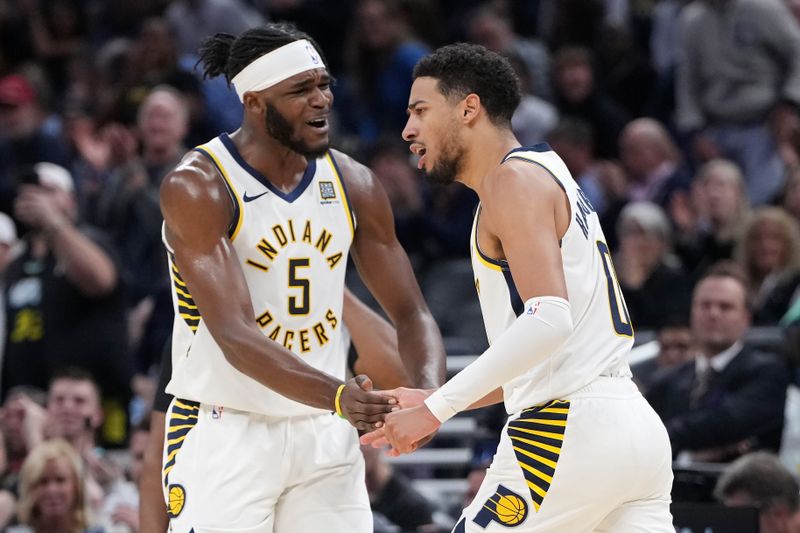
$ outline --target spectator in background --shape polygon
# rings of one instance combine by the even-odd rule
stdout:
[[[691,327],[697,353],[695,358],[664,375],[653,384],[647,395],[648,400],[664,422],[671,440],[673,452],[680,462],[703,461],[729,462],[748,451],[763,449],[777,452],[780,446],[784,420],[784,410],[789,374],[786,362],[772,354],[758,351],[744,344],[744,336],[750,324],[748,305],[748,287],[745,274],[734,264],[717,264],[702,277],[694,289],[691,313]]]
[[[464,243],[468,238],[471,229],[476,199],[474,194],[465,187],[448,188],[423,182],[413,165],[406,145],[389,140],[383,140],[374,144],[369,151],[368,165],[386,190],[392,207],[398,239],[410,256],[417,271],[424,268],[429,261],[455,257],[465,257],[468,253],[468,248]]]
[[[83,3],[66,0],[24,0],[19,2],[19,6],[24,15],[28,25],[27,30],[32,42],[34,51],[38,59],[44,63],[48,79],[56,97],[63,95],[66,89],[71,61],[85,45],[87,13]]]
[[[23,465],[20,480],[20,499],[18,507],[18,516],[21,523],[30,527],[31,533],[100,533],[98,529],[89,527],[90,521],[83,472],[78,455],[68,443],[58,438],[38,445],[30,454]]]
[[[794,475],[774,455],[762,452],[756,452],[741,457],[726,468],[716,485],[714,495],[717,500],[729,507],[757,507],[759,511],[759,533],[800,533],[800,486]]]
[[[615,157],[617,153],[617,141],[624,126],[629,120],[628,114],[606,95],[602,91],[596,82],[592,64],[591,54],[588,49],[577,47],[566,47],[556,52],[553,64],[554,73],[553,80],[555,91],[554,102],[561,116],[582,119],[591,125],[595,133],[596,155],[602,159]]]
[[[614,261],[618,278],[632,322],[638,329],[656,329],[662,326],[669,316],[686,314],[689,307],[690,282],[678,261],[671,253],[671,226],[661,207],[649,202],[633,202],[624,207],[617,223],[618,251],[615,255]]]
[[[521,63],[521,68],[516,71],[522,83],[526,87],[524,91],[543,99],[550,100],[552,88],[550,81],[550,57],[547,49],[541,42],[522,37],[514,32],[512,22],[506,10],[500,8],[497,3],[487,2],[474,10],[466,23],[468,37],[470,41],[484,46],[509,58],[516,57]]]
[[[786,312],[796,298],[798,286],[800,282],[800,229],[796,220],[779,207],[766,207],[755,211],[737,244],[735,255],[738,262],[750,277],[753,307],[753,322],[758,325],[775,325]]]
[[[199,86],[200,83],[196,74],[186,70],[180,64],[180,57],[174,37],[167,23],[162,18],[151,18],[144,22],[138,36],[125,50],[123,67],[120,73],[120,80],[112,88],[115,98],[115,106],[106,112],[111,114],[113,120],[126,124],[135,123],[140,105],[153,87],[164,84],[176,87]]]
[[[17,246],[18,242],[16,228],[13,221],[7,214],[0,212],[0,298],[4,298],[5,290],[5,273],[8,266],[18,252]],[[5,310],[4,306],[0,305],[0,360],[2,360],[3,350],[5,343],[6,323]]]
[[[621,168],[615,163],[599,160],[595,157],[594,140],[595,136],[591,124],[583,120],[574,118],[563,118],[548,136],[547,140],[553,148],[561,157],[572,175],[588,198],[601,220],[607,220],[607,214],[613,211],[617,212],[625,202],[624,197],[627,179]]]
[[[39,162],[51,162],[64,166],[69,163],[66,148],[59,137],[45,127],[47,113],[30,81],[20,74],[11,74],[0,79],[0,211],[10,213],[21,173],[25,172],[29,167]]]
[[[384,450],[362,445],[361,450],[364,456],[366,484],[373,512],[381,514],[394,524],[400,527],[402,531],[415,531],[421,526],[432,524],[433,520],[433,506],[416,490],[408,479],[394,471],[393,467],[384,460]]]
[[[167,21],[175,37],[178,51],[182,54],[196,55],[202,41],[206,36],[219,32],[224,32],[237,35],[264,22],[264,17],[244,1],[240,0],[178,0],[169,2],[165,15]]]
[[[104,500],[101,516],[101,520],[111,532],[121,530],[132,533],[140,531],[139,514],[139,497],[138,486],[144,467],[144,458],[150,437],[149,421],[145,419],[144,423],[140,424],[131,432],[130,443],[128,450],[130,454],[130,462],[126,469],[124,478],[117,479],[109,489],[108,494]],[[148,533],[152,530],[141,529],[144,533]]]
[[[57,438],[64,439],[75,449],[85,462],[89,474],[102,486],[109,486],[119,475],[115,467],[103,457],[101,449],[97,446],[96,435],[103,423],[103,413],[99,388],[93,378],[85,371],[75,368],[69,368],[57,373],[52,379],[48,393],[47,404],[47,426],[43,428],[47,438]]]
[[[124,409],[130,382],[130,363],[126,355],[126,332],[122,288],[113,249],[106,237],[97,230],[77,224],[77,208],[71,176],[65,169],[48,163],[40,163],[35,166],[28,183],[21,186],[14,205],[16,218],[27,228],[23,241],[25,249],[7,268],[5,305],[7,324],[6,343],[2,377],[4,394],[15,385],[24,384],[45,388],[57,368],[72,365],[84,368],[97,376],[106,397],[116,399],[117,409]]]
[[[429,52],[427,45],[419,41],[413,33],[401,0],[360,0],[356,5],[352,32],[347,46],[347,75],[342,81],[342,87],[336,93],[338,112],[337,116],[344,130],[357,136],[364,142],[371,142],[383,136],[396,136],[402,129],[406,120],[407,97],[412,83],[411,73],[416,62]]]
[[[784,2],[794,18],[798,25],[800,25],[800,0],[784,0]]]
[[[522,97],[519,105],[512,116],[512,131],[523,146],[531,146],[539,143],[546,139],[548,135],[558,123],[558,111],[551,103],[531,92],[525,75],[523,59],[517,54],[512,53],[507,57],[519,78]]]
[[[374,143],[369,150],[367,164],[385,189],[391,206],[395,224],[395,230],[399,241],[416,267],[422,262],[427,249],[426,240],[428,236],[425,226],[425,210],[424,185],[421,181],[417,172],[410,163],[410,155],[404,142],[385,139]]]
[[[18,494],[18,476],[24,461],[30,451],[44,439],[43,428],[46,422],[46,416],[45,405],[47,400],[45,391],[22,385],[7,391],[6,399],[2,409],[2,418],[0,418],[0,429],[2,429],[3,445],[7,460],[7,470],[1,475],[0,488],[12,491],[15,495]]]
[[[669,209],[673,194],[678,191],[688,191],[691,181],[691,176],[683,165],[681,154],[664,126],[655,120],[648,118],[639,118],[628,123],[621,134],[619,142],[620,157],[630,179],[628,198],[633,201],[646,201],[656,203],[664,209]]]
[[[800,223],[800,167],[798,167],[789,174],[781,205],[786,212],[794,218],[794,220]]]
[[[665,319],[657,330],[656,341],[658,345],[658,351],[656,355],[632,365],[631,369],[636,383],[643,395],[646,395],[651,386],[664,374],[674,368],[692,360],[695,355],[692,344],[691,330],[686,315],[674,315]]]
[[[690,198],[677,194],[669,212],[676,229],[676,251],[685,267],[696,279],[711,265],[719,261],[732,258],[736,240],[740,234],[749,217],[749,204],[741,171],[735,164],[727,160],[714,160],[705,164],[698,173]]]
[[[784,166],[777,149],[787,132],[786,123],[796,119],[796,108],[800,103],[800,28],[781,0],[694,0],[681,14],[681,45],[677,81],[677,126],[691,137],[695,156],[701,161],[724,157],[734,160],[742,167],[752,205],[768,204],[781,192],[784,176]]]
[[[680,40],[678,29],[678,24],[680,12],[688,0],[662,0],[653,5],[651,20],[652,27],[649,40],[650,61],[655,73],[655,83],[648,107],[652,116],[665,123],[671,120],[675,102],[675,73]]]
[[[93,219],[98,226],[109,232],[120,252],[128,287],[128,304],[131,310],[129,323],[132,347],[136,354],[137,371],[145,372],[157,361],[161,348],[169,335],[173,314],[168,275],[161,235],[162,219],[159,202],[159,187],[164,176],[177,165],[186,150],[184,143],[189,123],[189,112],[186,100],[179,91],[167,86],[157,86],[147,95],[139,109],[137,117],[138,137],[142,156],[130,149],[118,166],[112,169],[101,191]]]

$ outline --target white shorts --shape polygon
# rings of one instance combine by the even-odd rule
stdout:
[[[167,413],[163,480],[172,533],[316,533],[322,531],[336,533],[368,533],[372,531],[372,516],[365,486],[364,464],[356,431],[345,421],[334,415],[322,415],[293,418],[277,418],[174,399]]]
[[[566,400],[556,400],[511,416],[503,431],[497,452],[475,499],[464,511],[453,533],[473,533],[513,529],[515,533],[567,532],[572,533],[608,532],[613,533],[674,533],[669,509],[672,480],[670,443],[663,424],[630,379],[601,377]]]

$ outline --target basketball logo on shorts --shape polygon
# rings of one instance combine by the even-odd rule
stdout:
[[[492,521],[507,527],[515,527],[522,523],[526,519],[528,512],[528,506],[525,500],[519,495],[508,489],[502,485],[498,485],[497,489],[493,495],[487,499],[482,508],[472,521],[485,529]]]
[[[184,507],[186,494],[183,486],[175,484],[176,485],[170,485],[168,491],[167,513],[170,518],[175,518],[180,514]]]

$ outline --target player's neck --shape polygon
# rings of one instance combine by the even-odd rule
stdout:
[[[463,168],[459,178],[462,183],[479,193],[484,179],[489,174],[501,164],[504,158],[511,150],[521,145],[511,130],[501,129],[491,126],[489,130],[479,131],[474,132],[467,143]]]
[[[245,124],[238,130],[230,135],[230,137],[242,158],[252,167],[257,170],[266,177],[278,188],[291,190],[302,177],[308,164],[307,159],[262,131],[257,131]]]

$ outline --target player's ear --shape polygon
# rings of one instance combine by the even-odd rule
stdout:
[[[462,100],[461,107],[462,120],[466,124],[473,122],[478,115],[481,108],[481,103],[480,98],[476,93],[471,93]]]
[[[245,110],[258,114],[264,113],[265,107],[262,99],[256,93],[252,92],[246,92],[243,97],[243,106]]]

